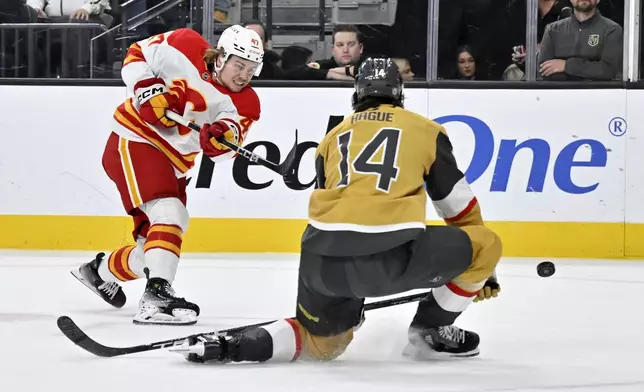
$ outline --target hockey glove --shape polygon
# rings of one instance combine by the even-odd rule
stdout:
[[[223,137],[232,143],[237,143],[237,133],[232,129],[223,121],[218,121],[212,124],[204,124],[200,132],[200,145],[206,155],[210,157],[215,157],[229,151],[229,148],[220,143],[216,139]]]
[[[169,127],[174,127],[177,123],[164,116],[167,109],[180,113],[179,106],[179,101],[176,95],[166,89],[163,79],[155,78],[139,82],[135,85],[134,92],[139,106],[139,114],[144,121],[154,126]]]
[[[184,344],[170,348],[169,351],[175,352],[184,356],[187,361],[198,363],[204,363],[208,361],[215,360],[224,361],[225,359],[223,355],[225,351],[226,338],[215,335],[201,335],[188,338]]]
[[[477,302],[491,299],[497,297],[501,290],[499,283],[497,281],[495,276],[491,276],[486,282],[483,288],[479,291],[478,295],[474,298],[473,302]]]

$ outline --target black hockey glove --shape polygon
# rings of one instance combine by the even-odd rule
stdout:
[[[501,290],[500,284],[498,282],[495,274],[489,278],[486,282],[483,288],[479,291],[478,295],[474,298],[473,302],[479,302],[484,300],[488,300],[497,297]]]
[[[225,337],[214,335],[201,335],[199,336],[189,338],[183,345],[170,348],[170,351],[183,355],[188,362],[203,363],[214,360],[225,362],[225,354],[227,346],[227,342]]]

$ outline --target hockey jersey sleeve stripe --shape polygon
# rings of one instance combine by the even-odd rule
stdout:
[[[124,64],[121,70],[121,77],[129,91],[133,91],[133,86],[139,81],[157,77],[154,70],[158,68],[158,64],[155,64],[155,55],[160,45],[149,46],[146,41],[142,41],[139,43],[134,43],[129,47]]]
[[[134,85],[141,80],[144,80],[156,77],[148,65],[145,61],[135,61],[137,62],[132,62],[122,68],[121,72],[121,76],[128,89],[128,91],[133,92],[134,90]]]
[[[431,165],[425,179],[427,192],[430,197],[438,215],[449,224],[459,225],[476,224],[483,224],[478,203],[463,173],[458,167],[456,160],[452,152],[452,145],[445,131],[441,129],[436,138],[436,149],[434,161]]]
[[[124,61],[123,66],[124,67],[129,64],[135,62],[145,62],[145,58],[141,49],[140,45],[138,43],[134,43],[136,44],[131,45],[127,53],[126,57]]]
[[[477,202],[476,196],[470,200],[470,201],[466,207],[457,215],[453,217],[449,218],[449,217],[444,218],[445,221],[449,223],[459,221],[472,211],[472,209],[476,206]]]
[[[438,214],[441,218],[454,220],[459,218],[459,216],[467,214],[468,211],[471,210],[476,203],[476,199],[464,177],[463,177],[454,185],[450,193],[443,200],[432,200]]]

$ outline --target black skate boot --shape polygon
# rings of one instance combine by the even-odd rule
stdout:
[[[200,311],[199,307],[195,304],[187,301],[183,298],[177,297],[171,285],[165,280],[161,278],[152,278],[148,280],[145,291],[139,303],[139,311],[135,316],[133,322],[137,324],[189,325],[195,324]]]
[[[480,340],[478,334],[464,330],[452,325],[427,328],[412,324],[408,331],[409,344],[404,349],[403,354],[414,359],[436,359],[454,357],[472,357],[479,354],[479,344]]]
[[[83,264],[76,270],[72,270],[71,274],[87,287],[101,297],[104,301],[117,308],[123,307],[126,302],[126,296],[120,285],[115,282],[106,282],[101,279],[98,273],[99,266],[103,261],[105,254],[103,253],[98,253],[95,259],[88,263]]]

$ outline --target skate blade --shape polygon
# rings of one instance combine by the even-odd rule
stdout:
[[[141,320],[133,319],[133,323],[137,325],[167,325],[180,326],[193,325],[197,323],[197,320],[181,320],[177,321],[167,320],[152,319],[146,320]]]
[[[125,301],[121,306],[112,303],[106,300],[100,292],[83,278],[78,269],[70,271],[71,275],[75,277],[76,279],[93,292],[98,296],[105,302],[116,308],[121,308],[125,305]]]
[[[139,325],[192,325],[196,324],[198,320],[195,312],[191,311],[180,312],[176,310],[174,311],[179,315],[170,315],[159,312],[141,312],[135,315],[133,319],[133,323]]]
[[[423,347],[421,348],[416,346],[409,342],[403,350],[402,355],[413,360],[418,361],[447,360],[454,359],[469,358],[477,356],[481,353],[478,347],[476,349],[462,353],[452,353],[435,351],[428,347]]]
[[[80,271],[76,270],[71,270],[70,273],[80,282],[101,298],[103,300],[104,300],[100,292],[94,287],[85,280],[80,273]]]

